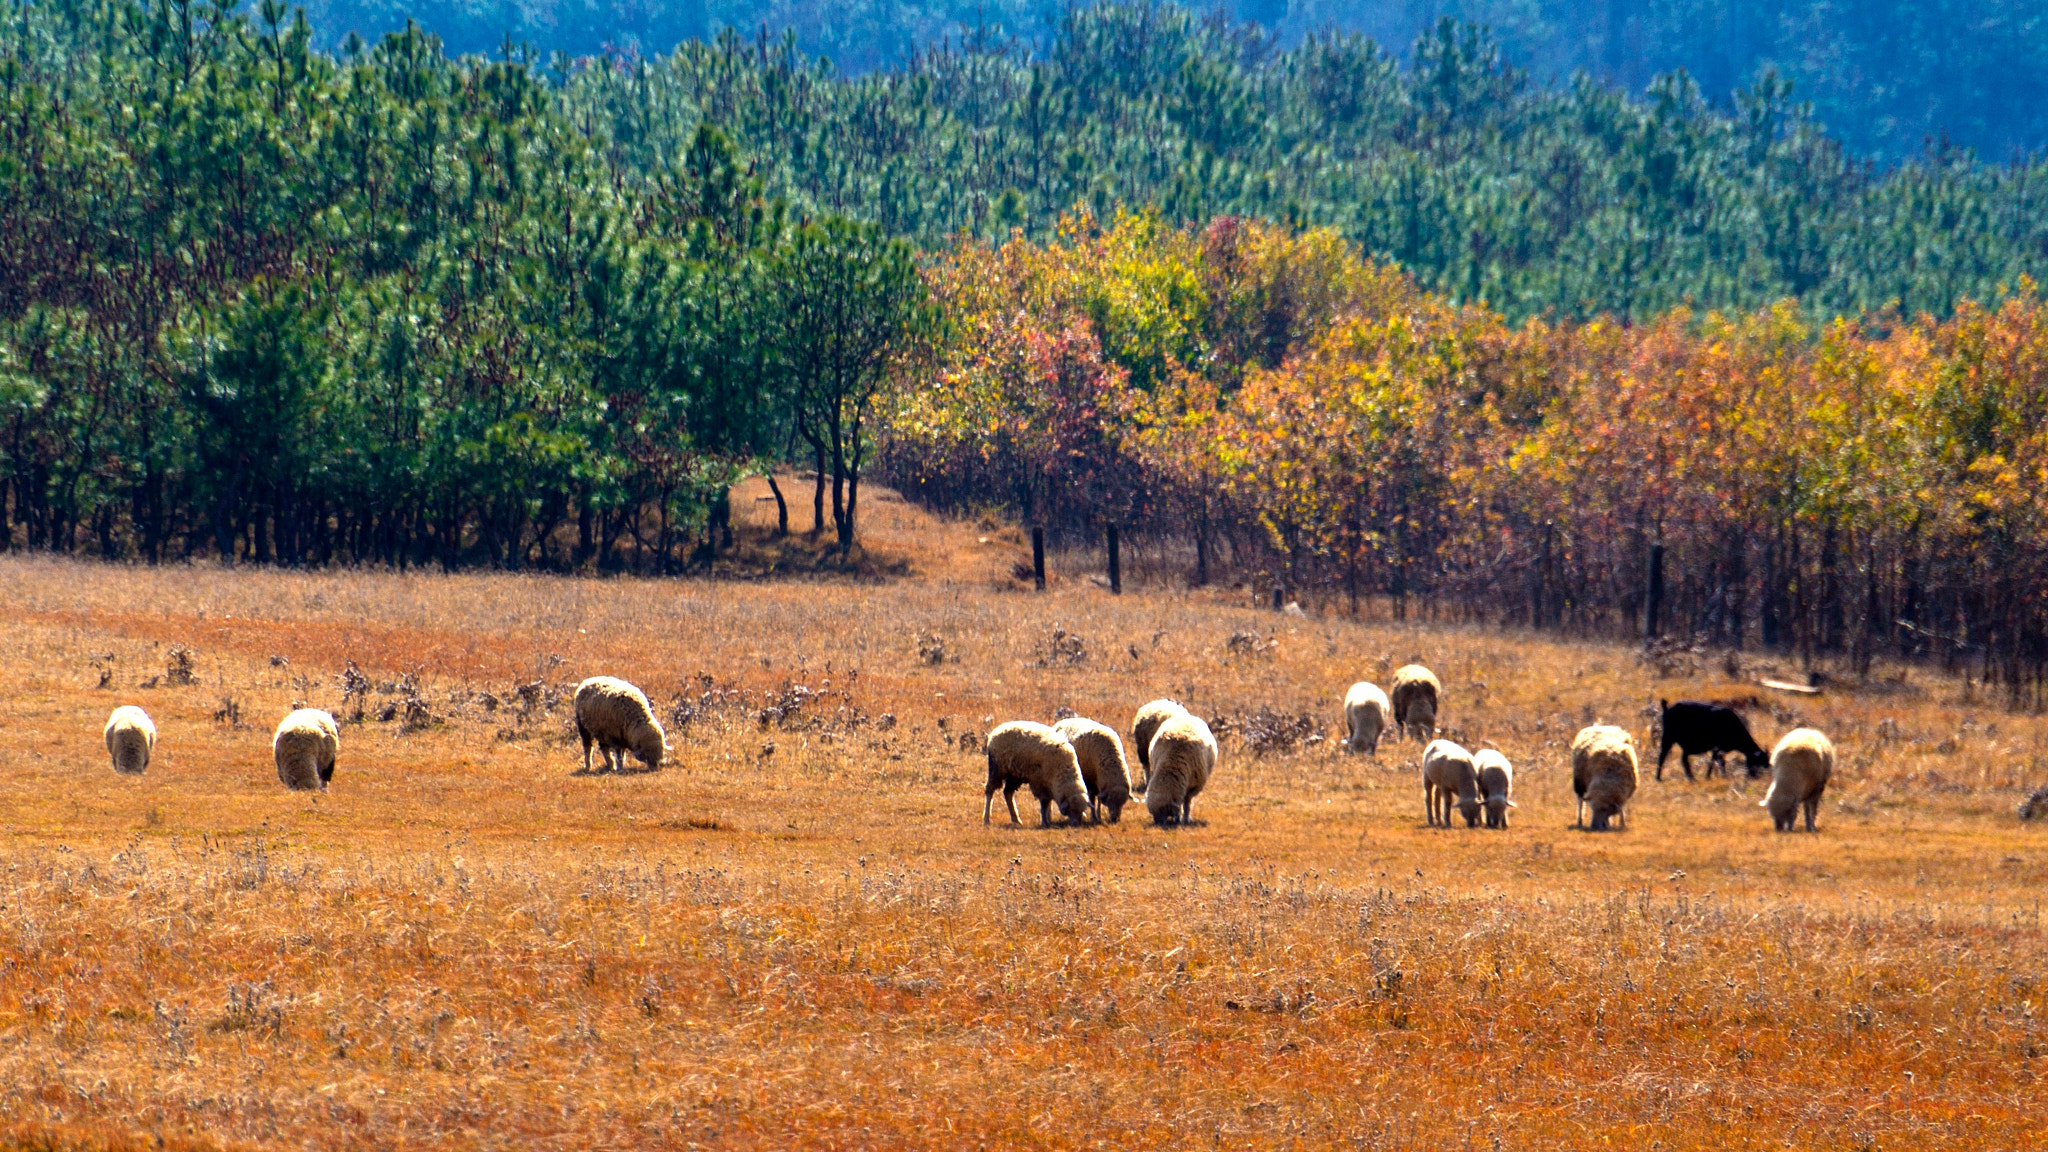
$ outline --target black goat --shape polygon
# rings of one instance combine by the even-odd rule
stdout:
[[[1681,750],[1681,764],[1688,780],[1694,779],[1689,756],[1709,752],[1713,756],[1706,774],[1710,779],[1716,766],[1726,773],[1724,753],[1737,752],[1744,754],[1748,777],[1757,779],[1769,765],[1769,754],[1755,741],[1741,717],[1733,710],[1724,706],[1694,701],[1661,702],[1661,743],[1656,776],[1660,782],[1665,761],[1674,745]]]

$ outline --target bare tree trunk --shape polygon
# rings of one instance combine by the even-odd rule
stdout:
[[[777,505],[777,526],[775,534],[777,538],[786,537],[788,533],[788,505],[784,495],[771,471],[766,478]]]

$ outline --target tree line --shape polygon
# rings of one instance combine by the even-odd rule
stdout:
[[[0,57],[0,452],[6,468],[1,543],[158,560],[203,554],[268,563],[355,562],[684,568],[726,536],[724,494],[736,478],[801,450],[819,467],[815,508],[852,542],[873,396],[933,324],[913,251],[868,222],[772,201],[726,135],[702,123],[662,170],[628,172],[529,61],[450,60],[416,28],[333,57],[312,50],[306,22],[269,0],[251,17],[203,0],[64,0],[8,7]]]
[[[1639,630],[1653,583],[1670,632],[1818,652],[1940,654],[2038,694],[2047,647],[2041,306],[2034,168],[1950,158],[1881,173],[1855,162],[1768,86],[1725,115],[1674,77],[1642,101],[1587,83],[1564,93],[1531,88],[1474,27],[1443,26],[1415,46],[1410,67],[1343,35],[1278,50],[1256,29],[1149,4],[1073,9],[1043,54],[991,43],[932,50],[898,71],[848,79],[783,39],[724,36],[657,60],[452,59],[418,28],[322,53],[301,14],[193,0],[5,0],[0,22],[0,544],[123,559],[689,571],[729,543],[731,485],[786,463],[812,469],[811,526],[852,552],[864,478],[878,474],[934,507],[1002,509],[1035,525],[1093,534],[1110,525],[1184,559],[1189,580],[1233,578],[1344,608],[1368,604],[1594,631]]]
[[[1996,160],[2048,144],[2048,28],[2024,5],[2001,0],[1870,0],[1852,5],[1816,0],[1237,0],[1201,7],[1258,25],[1270,40],[1289,46],[1332,28],[1356,33],[1400,53],[1445,16],[1493,28],[1506,57],[1543,85],[1568,85],[1579,73],[1639,94],[1661,75],[1686,70],[1710,99],[1721,101],[1772,71],[1791,82],[1833,134],[1858,154],[1894,161],[1919,156],[1928,140],[1951,140]],[[939,40],[981,32],[1038,48],[1058,34],[1066,5],[1032,0],[693,0],[662,4],[624,0],[307,0],[317,43],[336,48],[351,31],[371,39],[416,21],[458,53],[495,53],[507,39],[575,57],[621,51],[658,57],[685,40],[713,40],[719,31],[797,30],[799,48],[850,75],[897,68]]]
[[[886,469],[907,494],[938,508],[1006,507],[1028,522],[1095,538],[1110,524],[1168,556],[1192,582],[1227,578],[1341,613],[1369,608],[1499,624],[1841,656],[1866,672],[1878,655],[1935,659],[2006,687],[2015,703],[2048,703],[2048,303],[2030,280],[1995,304],[1966,303],[1944,318],[1885,310],[1818,323],[1790,301],[1743,312],[1670,311],[1649,321],[1509,319],[1439,295],[1327,230],[1298,232],[1233,216],[1184,229],[1147,212],[1103,221],[1074,217],[1048,241],[961,242],[933,267],[932,287],[956,331],[924,385],[893,397]]]

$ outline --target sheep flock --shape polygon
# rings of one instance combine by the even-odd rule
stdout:
[[[1012,825],[1023,825],[1015,795],[1027,786],[1040,809],[1040,827],[1065,826],[1117,824],[1126,805],[1140,802],[1156,827],[1171,829],[1194,825],[1194,800],[1208,789],[1222,761],[1218,738],[1209,721],[1173,699],[1158,697],[1136,708],[1126,735],[1110,724],[1066,712],[1050,723],[1021,718],[996,725],[980,742],[986,761],[983,823],[992,824],[995,795],[1000,790]],[[1433,671],[1414,662],[1396,670],[1390,691],[1368,681],[1355,682],[1343,693],[1340,721],[1345,752],[1378,758],[1388,739],[1425,741],[1420,757],[1426,827],[1451,829],[1454,809],[1466,828],[1508,831],[1517,769],[1499,749],[1482,744],[1468,750],[1438,725],[1447,692]],[[1836,751],[1826,735],[1809,727],[1791,730],[1765,755],[1739,716],[1721,705],[1663,702],[1655,737],[1660,740],[1659,770],[1672,748],[1680,749],[1689,780],[1693,754],[1741,753],[1754,776],[1767,764],[1772,778],[1762,803],[1777,831],[1792,831],[1803,814],[1806,832],[1817,832],[1817,810],[1832,775]],[[574,695],[574,724],[584,754],[580,774],[629,772],[629,755],[647,773],[676,762],[676,752],[644,691],[621,678],[599,675],[582,680]],[[1573,826],[1593,833],[1628,828],[1627,809],[1642,780],[1635,735],[1622,727],[1594,723],[1582,728],[1570,743],[1567,765],[1579,810]],[[279,722],[271,745],[278,780],[287,790],[321,792],[331,787],[340,747],[340,725],[328,712],[298,707]],[[142,708],[124,704],[109,715],[102,734],[113,769],[123,776],[142,776],[150,766],[159,741],[158,727]]]

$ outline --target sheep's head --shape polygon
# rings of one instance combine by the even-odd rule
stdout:
[[[1087,822],[1089,808],[1085,796],[1061,797],[1057,802],[1061,812],[1071,824],[1082,824]]]
[[[1486,823],[1487,828],[1499,829],[1507,827],[1507,810],[1516,806],[1504,795],[1490,795],[1485,799]]]
[[[634,755],[649,770],[656,770],[673,754],[658,724],[650,722],[635,726],[628,734],[630,747]]]
[[[1482,810],[1482,804],[1476,796],[1461,798],[1458,804],[1459,811],[1467,823],[1468,828],[1473,828],[1479,826]]]
[[[1769,754],[1759,747],[1754,750],[1745,754],[1745,765],[1748,777],[1753,780],[1758,778],[1769,768]]]
[[[1115,798],[1103,797],[1102,805],[1106,812],[1106,819],[1108,823],[1115,824],[1119,822],[1122,809],[1127,801],[1128,797],[1119,797]]]

